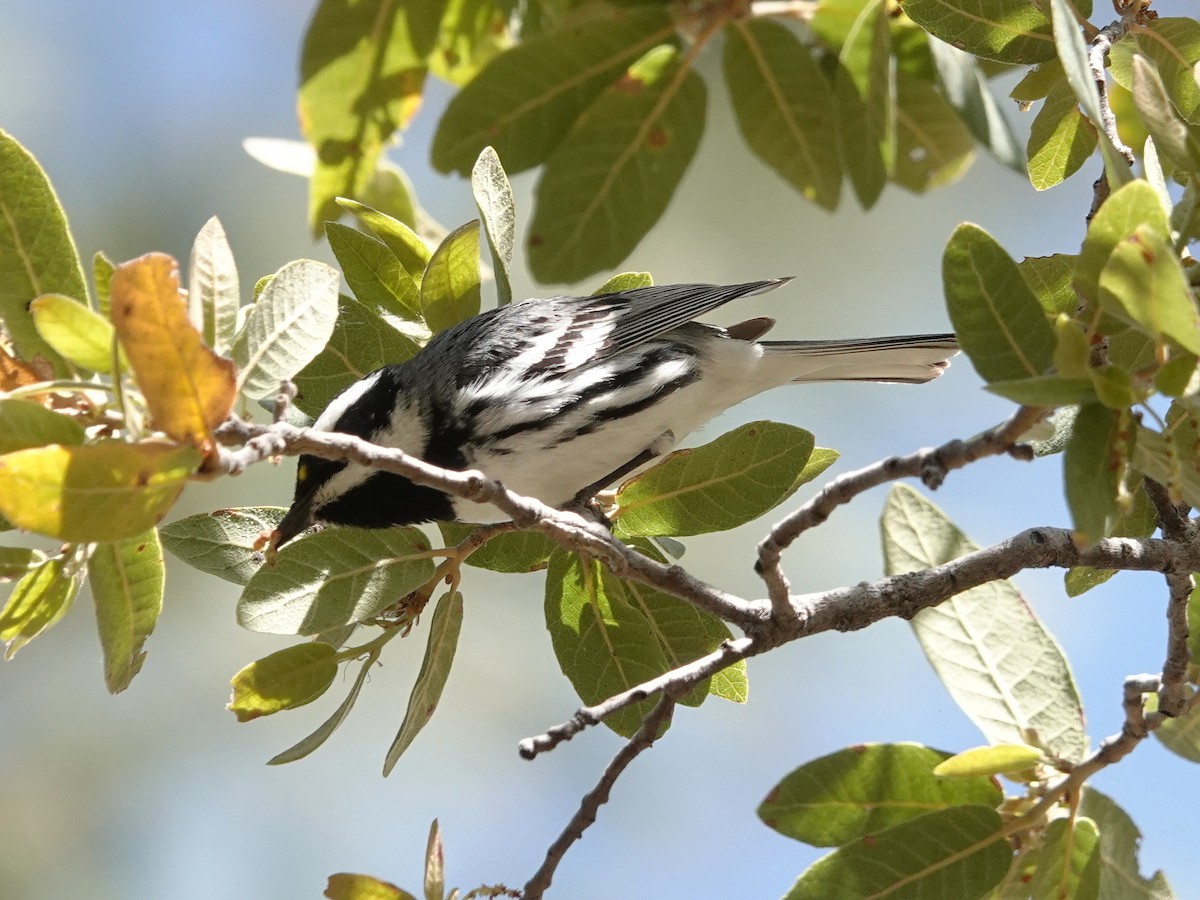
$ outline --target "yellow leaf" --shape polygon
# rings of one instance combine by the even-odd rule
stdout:
[[[336,900],[413,900],[412,895],[393,884],[381,880],[368,875],[352,873],[337,873],[329,877],[324,896]]]
[[[192,448],[163,444],[132,444],[113,440],[85,446],[50,445],[0,454],[0,514],[17,527],[77,543],[119,540],[143,533],[158,523],[173,504],[191,473],[198,467],[201,458]]]
[[[236,396],[234,363],[211,350],[188,319],[186,305],[180,292],[177,262],[167,254],[151,253],[115,267],[111,283],[111,314],[121,342],[148,405],[154,426],[179,441],[197,446],[207,458],[217,450],[210,431],[228,416]]]
[[[27,385],[54,378],[53,369],[50,365],[43,366],[44,371],[40,371],[32,365],[14,357],[2,346],[0,346],[0,392],[6,392]]]

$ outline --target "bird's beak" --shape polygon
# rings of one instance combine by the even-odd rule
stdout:
[[[279,524],[273,535],[272,547],[277,550],[294,537],[310,527],[314,522],[312,515],[312,503],[316,491],[314,487],[296,499]]]

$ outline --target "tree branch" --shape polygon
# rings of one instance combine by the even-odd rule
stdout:
[[[650,748],[672,717],[676,700],[665,693],[655,707],[647,715],[636,733],[621,749],[605,769],[596,787],[583,797],[579,808],[560,835],[550,847],[542,864],[525,886],[522,896],[525,900],[539,900],[549,887],[558,865],[570,846],[582,837],[585,830],[595,822],[599,807],[608,801],[613,785],[630,763],[643,751]]]
[[[1188,612],[1189,600],[1194,587],[1193,568],[1177,568],[1164,573],[1169,595],[1166,615],[1168,628],[1166,657],[1163,664],[1159,697],[1159,708],[1164,715],[1177,716],[1184,712],[1188,698],[1185,684],[1190,660]],[[1175,504],[1165,487],[1153,479],[1145,478],[1142,486],[1156,511],[1158,523],[1165,538],[1186,543],[1196,538],[1196,526],[1188,518],[1189,507]]]

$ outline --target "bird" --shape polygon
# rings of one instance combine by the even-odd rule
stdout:
[[[721,412],[768,389],[791,383],[838,381],[923,383],[939,376],[959,347],[953,333],[850,339],[785,341],[761,340],[775,320],[760,316],[724,328],[694,320],[731,301],[777,289],[793,279],[774,278],[732,285],[684,284],[649,286],[589,296],[530,299],[483,312],[440,332],[409,360],[377,369],[338,394],[311,426],[315,431],[348,433],[450,470],[477,469],[512,491],[560,508],[585,505],[597,492],[656,463],[688,435]],[[276,549],[317,523],[379,528],[446,520],[485,524],[508,520],[492,505],[476,503],[355,462],[327,460],[307,454],[299,457],[293,502],[271,537]]]

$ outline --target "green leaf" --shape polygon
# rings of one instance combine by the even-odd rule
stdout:
[[[481,153],[472,172],[472,189],[481,218],[493,265],[497,294],[497,306],[504,306],[513,301],[510,274],[515,237],[516,214],[511,187],[494,149],[488,145]]]
[[[954,0],[902,0],[901,6],[905,13],[923,28],[951,45],[980,57],[1008,63],[1027,65],[1047,61],[1055,56],[1055,46],[1049,21],[1039,4],[1018,0],[980,0],[971,4]],[[1086,18],[1091,8],[1090,0],[1081,0],[1077,5],[1082,16]]]
[[[106,685],[111,694],[123,691],[140,670],[146,654],[142,648],[155,626],[162,609],[165,571],[161,545],[156,531],[151,529],[142,534],[122,541],[97,544],[90,558],[88,575],[95,606],[99,633],[104,655]]]
[[[1064,477],[1066,494],[1077,539],[1085,545],[1092,545],[1107,534],[1107,521],[1117,513],[1117,492],[1123,468],[1120,450],[1117,445],[1120,414],[1097,403],[1083,405],[1076,419],[1073,434],[1067,445],[1064,457]]]
[[[80,587],[80,576],[73,570],[67,570],[67,562],[62,556],[47,560],[29,572],[17,582],[0,614],[0,641],[5,644],[5,660],[11,659],[21,648],[60,620],[69,608]]]
[[[53,350],[70,363],[92,372],[110,374],[112,369],[114,331],[111,323],[81,302],[61,294],[47,294],[38,297],[29,304],[29,311],[39,334]]]
[[[465,560],[467,565],[503,573],[528,573],[546,568],[551,554],[557,545],[543,533],[531,530],[503,532],[494,536]],[[454,522],[437,522],[447,546],[454,546],[460,543],[476,530],[477,526]]]
[[[754,520],[782,502],[798,488],[797,478],[806,466],[813,449],[813,434],[794,426],[765,421],[746,424],[701,447],[676,451],[650,470],[621,485],[617,493],[618,510],[614,516],[617,536],[686,536],[730,529]]]
[[[1076,98],[1065,78],[1052,87],[1031,127],[1027,150],[1029,158],[1028,169],[1030,180],[1035,189],[1044,190],[1057,185],[1076,172],[1091,155],[1097,144],[1096,128],[1079,111]]]
[[[342,268],[342,274],[359,303],[374,311],[392,314],[400,319],[415,323],[422,322],[419,291],[416,283],[396,256],[386,244],[353,228],[334,222],[327,222],[325,228],[330,247]]]
[[[22,577],[45,562],[47,558],[45,554],[36,549],[24,547],[0,547],[0,582],[5,582]]]
[[[1111,188],[1115,189],[1133,180],[1129,163],[1117,149],[1109,135],[1100,127],[1103,120],[1101,98],[1088,61],[1088,54],[1074,10],[1067,0],[1049,0],[1054,32],[1054,43],[1059,58],[1063,65],[1065,77],[1080,103],[1083,112],[1098,129],[1097,135],[1108,181]]]
[[[1200,138],[1177,117],[1157,69],[1140,54],[1134,54],[1132,62],[1132,95],[1139,114],[1153,138],[1155,147],[1162,152],[1174,167],[1193,172],[1200,168]]]
[[[163,546],[179,559],[198,570],[243,586],[263,564],[264,554],[255,548],[255,544],[276,528],[286,510],[280,507],[250,507],[218,510],[182,518],[161,527],[159,533]]]
[[[425,896],[425,900],[445,900],[444,849],[439,827],[438,820],[434,819],[431,825],[426,847],[424,880],[423,884]],[[457,900],[457,890],[455,890],[449,900]]]
[[[380,316],[363,304],[342,294],[338,299],[337,323],[327,345],[292,379],[299,390],[294,403],[303,413],[315,417],[340,393],[352,384],[384,365],[403,362],[413,357],[420,349],[416,343],[394,328]]]
[[[1088,785],[1084,787],[1079,813],[1095,822],[1099,831],[1100,882],[1098,896],[1107,900],[1172,900],[1174,895],[1162,872],[1158,871],[1148,880],[1140,874],[1137,856],[1142,835],[1126,812],[1105,795]]]
[[[870,0],[857,12],[840,48],[833,86],[840,154],[856,196],[864,209],[870,209],[878,199],[895,164],[896,146],[896,84],[891,48],[889,20],[885,4],[879,0]],[[835,7],[828,3],[817,6],[813,27],[820,34],[817,18],[824,12],[827,18]]]
[[[93,280],[95,288],[96,307],[103,317],[109,318],[110,312],[110,289],[112,277],[116,267],[114,263],[102,252],[96,252],[93,257]]]
[[[929,45],[942,89],[950,103],[978,142],[1000,163],[1022,175],[1026,170],[1025,156],[1010,124],[998,105],[985,76],[975,58],[959,49],[939,41],[930,41]]]
[[[831,85],[818,66],[810,50],[785,26],[767,19],[734,20],[725,30],[724,73],[740,129],[750,149],[807,199],[830,211],[838,206],[842,177],[840,157],[836,140],[837,119]]]
[[[417,900],[413,895],[390,883],[365,874],[337,873],[329,876],[323,896],[332,900]]]
[[[729,636],[724,624],[680,600],[644,586],[621,581],[594,562],[582,562],[577,556],[555,551],[546,578],[545,614],[558,662],[585,704],[592,704],[648,680],[714,649]],[[648,708],[645,701],[605,719],[605,724],[623,736],[631,736],[637,729]],[[684,702],[697,703],[710,688],[702,682]]]
[[[214,216],[204,224],[193,243],[189,265],[188,290],[189,317],[209,347],[221,355],[229,352],[236,334],[240,295],[239,279],[232,251],[220,221]]]
[[[1183,117],[1191,123],[1200,124],[1200,87],[1195,78],[1193,70],[1200,57],[1200,22],[1191,17],[1163,17],[1153,21],[1136,32],[1137,47],[1148,59],[1155,63],[1171,102]]]
[[[1133,454],[1133,464],[1136,469],[1167,487],[1174,497],[1180,498],[1193,506],[1200,506],[1200,469],[1197,465],[1194,449],[1196,437],[1196,422],[1189,416],[1185,423],[1191,427],[1168,429],[1162,433],[1152,431],[1141,425],[1137,428]]]
[[[290,646],[249,664],[234,675],[231,681],[232,694],[227,708],[235,714],[240,723],[284,710],[296,708],[312,702],[325,693],[336,677],[338,665],[336,648],[321,642],[310,642]]]
[[[39,295],[57,293],[72,297],[87,297],[87,291],[81,264],[64,212],[46,175],[32,155],[8,134],[0,129],[0,317],[18,355],[28,363],[40,356],[52,366],[56,376],[70,375],[70,369],[35,329],[26,305]]]
[[[0,513],[15,526],[65,540],[79,542],[122,540],[149,530],[165,516],[200,461],[200,455],[192,448],[156,443],[130,444],[116,440],[105,440],[93,445],[68,447],[57,444],[14,451],[0,456]]]
[[[479,220],[472,220],[451,232],[434,252],[425,271],[420,288],[420,301],[425,320],[433,333],[447,329],[479,313],[481,306],[479,255]]]
[[[314,235],[320,234],[323,220],[338,218],[337,196],[359,198],[375,170],[382,149],[395,131],[404,127],[419,108],[425,77],[425,62],[436,41],[445,0],[408,4],[384,0],[321,0],[307,31],[302,49],[298,108],[302,131],[317,153],[317,165],[310,184],[309,222]]]
[[[1090,378],[1068,377],[1052,374],[1027,378],[992,382],[985,387],[989,391],[1021,405],[1044,407],[1056,407],[1077,404],[1094,398],[1094,388]]]
[[[358,675],[347,696],[331,716],[312,733],[291,747],[268,760],[267,765],[280,765],[306,757],[322,745],[344,721],[357,699],[364,683],[378,659],[378,651],[368,654],[362,664]]]
[[[64,414],[51,411],[32,401],[17,399],[0,398],[0,455],[14,451],[53,444],[78,445],[84,441],[84,429],[78,421]]]
[[[1081,816],[1070,818],[1058,818],[1049,823],[1039,855],[1037,870],[1031,886],[1032,896],[1037,900],[1069,900],[1099,897],[1101,858],[1098,829],[1094,820]]]
[[[1042,375],[1050,364],[1056,342],[1053,330],[1047,321],[1037,298],[1028,286],[1015,262],[987,232],[975,225],[967,223],[959,226],[950,238],[943,256],[943,278],[948,310],[960,343],[978,372],[987,381],[1008,381]]]
[[[429,580],[434,570],[428,540],[415,528],[376,530],[348,528],[330,528],[289,542],[279,553],[275,567],[261,567],[246,585],[237,607],[238,623],[249,630],[272,633],[312,635],[348,624],[368,621]]]
[[[1081,702],[1070,670],[1059,646],[1012,583],[1004,579],[973,588],[916,615],[911,623],[925,654],[953,698],[992,743],[1036,743],[1054,755],[1075,762],[1088,751]],[[885,558],[888,575],[921,570],[944,563],[979,549],[935,506],[905,485],[896,485],[889,494],[882,519]]]
[[[1032,67],[1011,91],[1009,96],[1020,104],[1023,111],[1035,101],[1045,98],[1051,89],[1065,77],[1061,61],[1056,57]]]
[[[1145,181],[1137,180],[1115,191],[1100,208],[1089,224],[1086,236],[1079,255],[1074,284],[1080,296],[1095,303],[1099,297],[1099,279],[1114,249],[1140,226],[1149,224],[1157,236],[1169,240],[1170,230],[1166,214],[1154,189]]]
[[[1029,770],[1043,759],[1042,751],[1029,745],[1004,743],[971,748],[953,755],[936,766],[933,771],[936,776],[957,778],[1014,774]]]
[[[934,768],[948,757],[946,753],[916,744],[864,744],[841,750],[804,764],[787,775],[767,796],[758,809],[758,815],[768,826],[784,835],[815,846],[838,846],[916,818],[933,811],[965,805],[997,806],[1003,798],[998,786],[991,778],[945,779],[933,775]]]
[[[416,288],[419,284],[431,256],[431,250],[411,226],[385,213],[359,202],[340,198],[338,204],[349,211],[365,225],[387,246],[400,262]],[[397,289],[408,295],[408,290],[406,285]]]
[[[676,28],[664,9],[641,9],[611,14],[611,18],[591,18],[579,24],[528,39],[494,59],[452,99],[439,121],[431,152],[433,166],[443,173],[469,174],[483,148],[492,145],[510,176],[544,163],[582,114],[623,71],[651,48],[671,38]]]
[[[1139,481],[1132,492],[1132,501],[1128,509],[1120,511],[1107,530],[1108,536],[1129,537],[1149,537],[1157,527],[1157,515]],[[1064,584],[1066,592],[1069,597],[1079,596],[1092,588],[1109,580],[1117,573],[1117,569],[1100,569],[1084,566],[1071,568],[1064,576]]]
[[[434,610],[424,657],[400,728],[387,753],[383,768],[383,776],[389,775],[403,753],[433,716],[451,669],[463,621],[463,602],[461,593],[451,591],[440,598]]]
[[[1099,301],[1102,309],[1137,325],[1157,342],[1165,337],[1192,353],[1200,353],[1200,315],[1178,256],[1167,241],[1159,237],[1153,225],[1139,225],[1130,236],[1117,244],[1102,271],[1099,280]]]
[[[638,288],[651,286],[654,282],[649,272],[627,272],[614,275],[593,292],[594,296],[633,290]]]
[[[428,61],[434,75],[454,85],[461,87],[470,82],[484,66],[512,43],[507,28],[507,13],[512,7],[507,4],[500,4],[494,0],[449,0],[441,24],[437,46]]]
[[[904,897],[981,897],[1002,880],[1011,862],[1012,850],[1001,830],[1001,818],[993,808],[977,805],[966,805],[940,810],[861,838],[830,853],[806,869],[783,900],[827,900],[832,897]]]
[[[1162,745],[1173,753],[1193,763],[1200,763],[1200,706],[1191,706],[1180,716],[1164,719],[1161,725],[1154,733]]]
[[[897,73],[897,150],[893,180],[904,188],[918,193],[953,182],[965,172],[974,158],[975,139],[954,108],[931,84],[900,69]]]
[[[536,205],[528,239],[528,264],[535,277],[542,282],[573,282],[604,269],[615,267],[628,255],[662,215],[697,148],[706,118],[706,90],[702,79],[684,63],[681,54],[672,46],[659,46],[647,53],[597,98],[547,160],[536,190]]]
[[[277,392],[281,382],[292,378],[314,358],[328,342],[336,321],[339,278],[337,271],[328,265],[310,260],[299,260],[284,264],[259,295],[233,345],[233,356],[238,365],[238,388],[254,400]]]
[[[1073,315],[1080,303],[1072,284],[1077,257],[1065,254],[1054,254],[1049,256],[1026,258],[1017,264],[1022,276],[1033,291],[1044,311],[1052,316],[1062,314]]]

